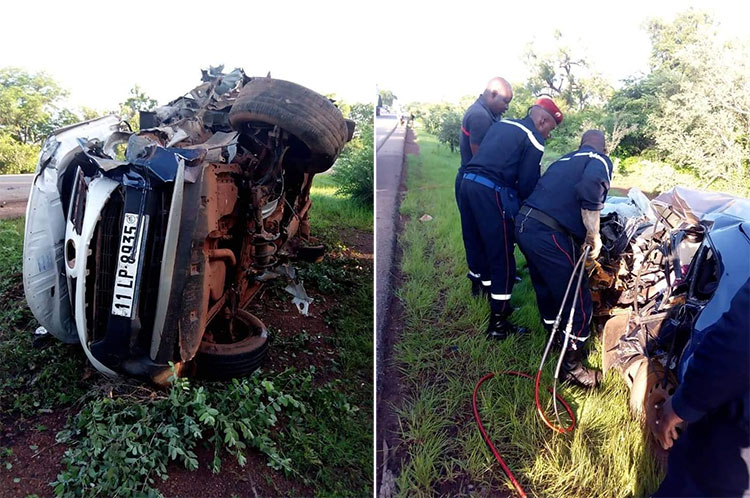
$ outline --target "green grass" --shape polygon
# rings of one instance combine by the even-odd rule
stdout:
[[[486,373],[511,369],[535,374],[547,339],[539,321],[533,289],[525,270],[518,270],[523,281],[514,287],[512,305],[521,308],[513,314],[513,322],[531,328],[532,334],[511,337],[501,342],[488,342],[483,334],[487,324],[488,303],[471,298],[453,186],[459,157],[428,134],[419,135],[420,156],[411,156],[408,167],[407,193],[400,209],[407,220],[400,242],[403,248],[403,285],[397,292],[404,305],[404,333],[394,352],[403,373],[405,398],[399,414],[406,459],[397,480],[400,496],[427,496],[468,493],[467,485],[496,494],[514,489],[481,438],[473,418],[470,399],[475,383]],[[629,416],[627,385],[613,372],[606,377],[603,389],[591,394],[562,384],[558,390],[574,407],[578,426],[573,434],[558,435],[543,425],[534,407],[533,381],[499,375],[483,384],[479,397],[480,413],[488,433],[526,491],[535,496],[618,497],[644,496],[655,490],[661,477],[645,447],[640,425]],[[595,340],[589,362],[598,367],[601,363],[601,345]],[[542,382],[551,386],[553,362],[548,360]],[[516,250],[517,265],[521,269],[525,258]],[[432,222],[417,221],[424,213],[433,216]],[[544,394],[549,417],[553,417],[548,395]]]
[[[310,222],[314,236],[321,232],[327,234],[342,228],[353,228],[361,230],[372,230],[373,224],[373,207],[366,207],[352,201],[345,196],[336,194],[337,187],[333,182],[330,175],[315,175],[311,192],[312,205],[310,213]]]
[[[0,412],[25,418],[73,401],[84,393],[88,383],[81,380],[86,362],[85,357],[80,347],[66,345],[54,340],[49,340],[41,347],[34,347],[32,333],[39,326],[26,305],[22,283],[22,259],[24,218],[0,221],[0,360]]]
[[[372,234],[372,212],[334,193],[335,189],[323,176],[313,189],[312,231],[333,247],[322,263],[314,265],[299,264],[300,273],[310,277],[306,284],[338,304],[327,312],[326,319],[334,332],[328,340],[339,352],[337,359],[330,359],[326,369],[275,372],[264,369],[249,378],[232,383],[208,383],[180,380],[164,394],[123,378],[112,382],[96,374],[82,381],[85,370],[90,367],[79,346],[66,346],[53,339],[41,347],[34,347],[32,333],[38,325],[25,304],[22,282],[23,219],[0,221],[0,395],[0,430],[10,431],[19,420],[50,411],[66,409],[72,418],[57,438],[67,446],[63,471],[54,485],[57,495],[87,495],[97,488],[101,494],[124,496],[158,495],[154,488],[166,474],[166,465],[173,461],[194,470],[197,445],[208,445],[220,459],[206,463],[220,472],[222,458],[235,458],[242,464],[249,448],[265,457],[268,465],[320,496],[366,496],[372,493],[373,287],[372,264],[346,255],[342,235],[359,230]],[[308,354],[305,343],[282,345],[287,353]],[[274,475],[261,470],[271,483]]]

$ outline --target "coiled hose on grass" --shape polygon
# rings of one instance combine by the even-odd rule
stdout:
[[[574,266],[566,291],[555,321],[535,378],[528,374],[512,370],[508,370],[498,373],[502,375],[511,375],[535,380],[535,404],[538,413],[547,427],[558,433],[569,433],[575,429],[576,422],[574,413],[566,401],[556,391],[556,386],[562,362],[562,357],[568,342],[572,326],[575,298],[571,306],[565,331],[565,338],[560,358],[555,371],[553,388],[547,387],[547,391],[552,394],[557,423],[561,424],[555,400],[559,400],[571,418],[570,426],[564,428],[559,425],[554,425],[546,416],[541,406],[539,394],[542,370],[560,324],[562,313],[570,291],[576,273],[580,266],[580,271],[576,289],[580,287],[585,268],[584,262],[588,255],[590,247],[586,247],[583,253]],[[490,439],[482,423],[477,404],[477,397],[480,386],[486,381],[494,377],[496,373],[488,373],[479,380],[475,386],[472,398],[474,416],[480,431],[486,443],[521,497],[526,498],[526,493]]]

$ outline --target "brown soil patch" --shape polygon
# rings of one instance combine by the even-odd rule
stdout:
[[[49,484],[54,481],[62,470],[61,460],[66,448],[55,442],[55,435],[65,427],[68,410],[60,410],[54,413],[41,415],[31,419],[3,420],[1,425],[3,429],[0,435],[0,497],[18,497],[35,494],[41,497],[53,496],[53,491]],[[8,458],[2,451],[7,448],[13,452]],[[6,468],[8,464],[12,465],[10,469]]]
[[[246,466],[240,467],[234,456],[222,454],[222,465],[219,474],[214,474],[210,469],[210,463],[213,459],[213,449],[201,447],[195,451],[199,461],[199,468],[195,471],[190,471],[177,464],[173,463],[168,467],[169,479],[161,484],[157,478],[157,488],[166,497],[229,497],[233,496],[254,498],[259,497],[284,496],[313,496],[313,490],[286,478],[283,474],[268,467],[265,457],[253,452],[248,452]]]
[[[25,215],[27,201],[23,200],[24,201],[4,201],[0,202],[0,219],[9,219],[21,217]]]

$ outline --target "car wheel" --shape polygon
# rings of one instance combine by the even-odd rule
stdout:
[[[210,342],[206,340],[202,341],[195,358],[197,369],[197,377],[209,380],[227,380],[240,377],[247,376],[261,366],[268,353],[268,332],[264,324],[256,317],[250,313],[243,310],[238,310],[233,327],[239,328],[239,334],[242,338],[235,342],[229,343]]]
[[[242,132],[256,123],[264,123],[278,126],[295,136],[309,149],[310,159],[309,169],[315,172],[322,172],[331,167],[343,147],[353,134],[353,123],[347,123],[339,110],[326,97],[295,83],[282,80],[261,77],[252,79],[241,90],[229,113],[229,120],[235,130]]]

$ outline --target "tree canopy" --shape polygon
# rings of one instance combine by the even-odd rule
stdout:
[[[55,130],[73,123],[102,116],[108,112],[85,107],[75,110],[65,106],[64,101],[68,94],[53,78],[44,72],[32,73],[13,67],[0,68],[0,174],[33,172],[41,144],[47,136]],[[157,101],[149,96],[136,84],[130,91],[128,96],[113,113],[119,114],[133,126],[137,129],[138,111],[151,110],[157,105]]]
[[[562,32],[555,33],[556,49],[547,53],[537,52],[530,46],[525,50],[527,80],[513,83],[514,98],[505,114],[508,118],[522,118],[536,97],[545,96],[553,98],[566,116],[563,123],[556,128],[547,142],[546,162],[578,147],[582,132],[589,128],[598,128],[605,132],[610,155],[634,167],[642,157],[644,168],[660,171],[653,186],[666,189],[678,180],[689,180],[693,187],[725,190],[746,196],[750,195],[750,54],[746,42],[722,40],[718,25],[709,14],[691,9],[678,14],[673,20],[650,19],[644,26],[651,43],[649,72],[628,77],[616,91],[598,73],[585,52],[568,44]],[[460,103],[422,104],[415,113],[424,123],[426,129],[452,148],[457,140],[462,114],[473,98]]]

